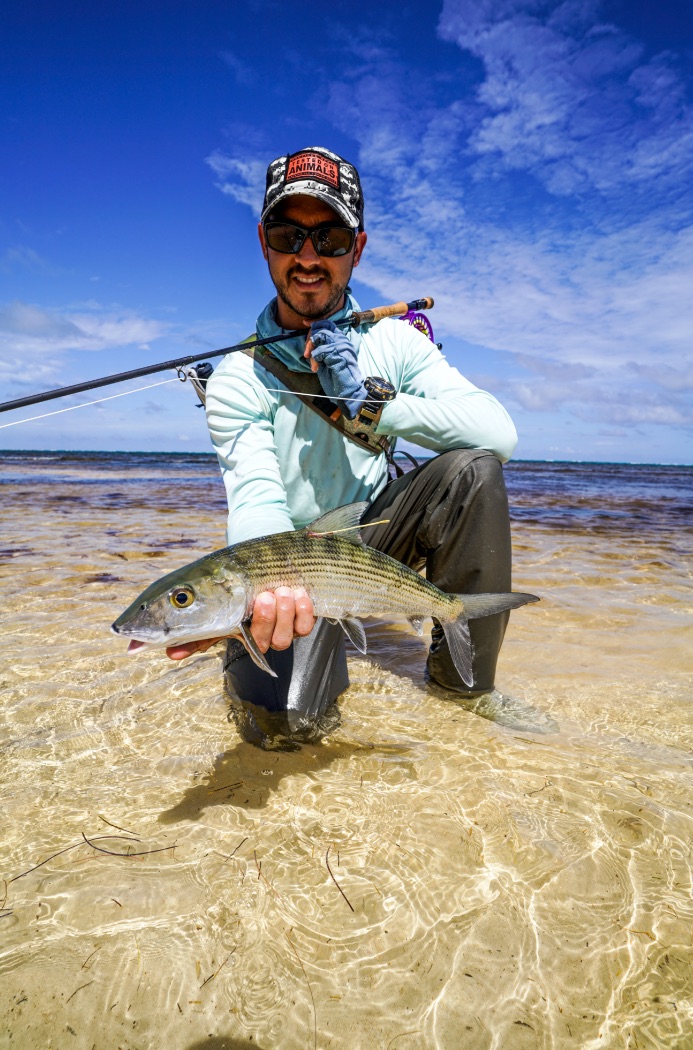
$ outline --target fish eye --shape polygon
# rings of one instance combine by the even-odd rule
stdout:
[[[180,609],[189,607],[194,602],[195,596],[193,590],[189,587],[180,587],[173,590],[169,595],[169,599],[173,607]]]

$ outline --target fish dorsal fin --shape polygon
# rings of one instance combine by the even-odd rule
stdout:
[[[408,617],[408,621],[412,627],[419,636],[423,634],[423,626],[424,616],[415,615],[414,616]]]
[[[364,655],[367,653],[367,645],[365,633],[363,626],[360,621],[352,617],[347,617],[337,621],[340,625],[347,636],[357,650]]]
[[[360,520],[368,505],[367,501],[362,501],[339,507],[326,513],[307,526],[306,531],[309,536],[322,536],[340,532],[341,537],[349,542],[363,544],[358,527]]]
[[[240,630],[249,653],[254,663],[260,668],[276,678],[277,674],[272,669],[259,648],[249,629],[241,622]]]

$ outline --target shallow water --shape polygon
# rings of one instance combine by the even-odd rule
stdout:
[[[543,602],[512,614],[497,684],[516,700],[482,718],[424,682],[425,644],[404,625],[369,624],[369,657],[350,656],[352,685],[341,701],[341,726],[326,742],[291,753],[262,751],[240,740],[221,689],[221,663],[214,651],[176,666],[156,652],[129,659],[107,627],[143,586],[170,569],[223,544],[224,494],[212,457],[43,454],[0,456],[1,571],[3,580],[0,730],[3,828],[0,856],[0,979],[0,1046],[195,1050],[321,1048],[655,1048],[693,1046],[693,792],[691,581],[693,469],[514,463],[506,471],[514,518],[515,588],[539,593]]]

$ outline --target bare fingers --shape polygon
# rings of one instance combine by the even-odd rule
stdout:
[[[312,601],[303,588],[294,590],[288,587],[281,587],[272,592],[262,592],[255,600],[251,625],[251,632],[261,651],[266,652],[270,647],[277,650],[286,650],[296,636],[305,636],[312,630],[315,620]]]
[[[306,347],[303,354],[304,358],[307,359],[310,365],[312,372],[316,373],[318,370],[318,363],[312,356],[312,352],[314,348],[312,338],[309,336],[306,342]]]
[[[271,591],[265,591],[257,595],[254,603],[250,631],[261,652],[266,652],[270,647],[276,624],[277,616],[277,606],[275,594]]]
[[[304,636],[308,635],[315,625],[316,620],[313,603],[304,588],[299,588],[294,591],[295,597],[295,609],[294,632],[296,636]]]

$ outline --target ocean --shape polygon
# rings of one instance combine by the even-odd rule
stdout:
[[[224,693],[218,648],[175,665],[158,651],[129,658],[109,625],[142,588],[166,572],[224,544],[225,498],[215,459],[208,455],[13,452],[0,454],[0,572],[2,576],[0,936],[0,1048],[223,1050],[524,1048],[693,1047],[693,648],[692,641],[693,467],[515,461],[505,468],[512,514],[515,589],[539,594],[542,601],[512,613],[496,681],[507,700],[475,710],[425,683],[426,642],[403,624],[367,623],[369,654],[349,653],[351,685],[340,701],[341,722],[331,737],[293,752],[263,751],[240,738]]]

